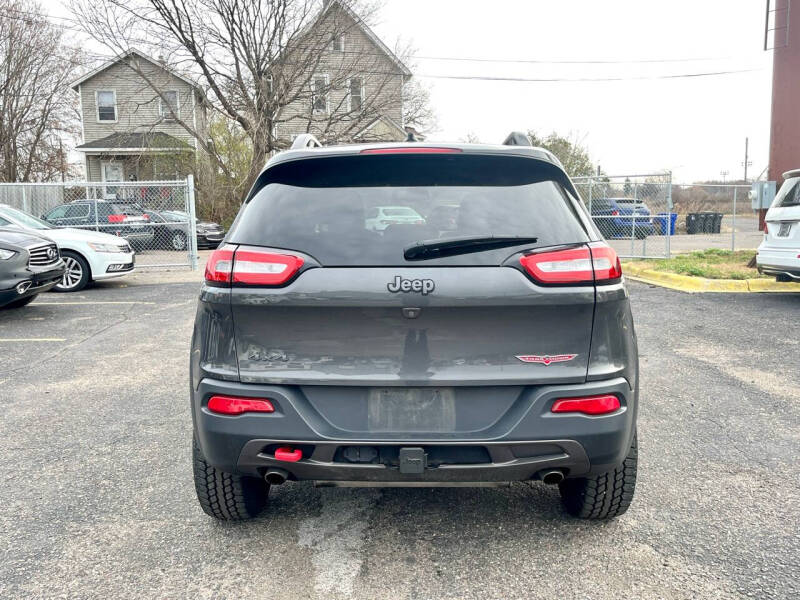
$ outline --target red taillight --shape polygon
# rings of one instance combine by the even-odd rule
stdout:
[[[269,399],[246,398],[225,396],[212,396],[208,402],[208,409],[213,412],[220,414],[231,415],[237,415],[249,412],[253,412],[270,413],[274,412],[274,407]]]
[[[530,275],[539,282],[550,284],[590,283],[594,280],[591,257],[589,247],[583,247],[547,252],[539,252],[520,257],[521,264]]]
[[[218,282],[229,283],[231,280],[231,275],[235,246],[226,245],[213,251],[207,261],[205,271],[205,280],[209,282]]]
[[[294,255],[263,251],[253,248],[242,249],[232,245],[227,245],[212,252],[206,264],[205,275],[205,280],[209,282],[228,283],[254,285],[282,285],[295,276],[304,263],[303,258]]]
[[[620,214],[618,210],[615,210],[611,212],[612,216],[619,216],[619,214]]]
[[[457,153],[461,153],[463,150],[456,148],[430,147],[393,147],[389,148],[375,148],[362,150],[360,154],[434,154]]]
[[[551,412],[556,413],[580,413],[590,415],[599,415],[611,413],[620,409],[620,403],[618,398],[613,395],[599,395],[588,397],[557,399],[552,406]]]
[[[587,247],[572,248],[561,250],[540,252],[522,256],[519,260],[525,269],[533,278],[542,283],[549,284],[580,284],[612,280],[620,278],[622,274],[620,262],[616,253],[612,248],[601,242],[596,242]]]
[[[297,256],[257,250],[244,250],[240,248],[235,252],[232,277],[232,282],[255,285],[281,285],[290,280],[300,269],[304,263],[303,258]]]
[[[590,243],[590,248],[594,270],[595,281],[598,282],[619,279],[622,275],[622,270],[619,258],[615,250],[603,242]]]
[[[120,214],[111,214],[107,216],[109,224],[110,223],[120,223],[124,222],[125,216],[126,215]]]

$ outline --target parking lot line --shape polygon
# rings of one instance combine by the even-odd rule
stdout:
[[[66,338],[0,338],[0,343],[23,342],[63,342],[67,341]]]
[[[31,305],[35,306],[58,305],[131,305],[135,304],[152,305],[156,302],[142,301],[75,301],[73,302],[36,302]]]

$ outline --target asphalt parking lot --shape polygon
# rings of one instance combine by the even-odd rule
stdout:
[[[800,589],[800,295],[691,295],[629,283],[641,352],[640,475],[633,507],[626,515],[610,523],[581,522],[564,516],[555,489],[525,483],[497,489],[318,489],[302,482],[274,488],[267,514],[247,524],[219,524],[204,515],[195,500],[190,465],[191,422],[187,394],[188,345],[199,283],[167,275],[109,282],[73,295],[46,294],[26,309],[0,313],[0,598],[358,598],[798,598]]]

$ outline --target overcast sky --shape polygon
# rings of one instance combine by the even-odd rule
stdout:
[[[720,178],[720,171],[729,170],[728,179],[741,178],[745,136],[750,136],[752,178],[767,167],[771,85],[771,55],[763,50],[764,0],[470,0],[385,0],[375,31],[391,48],[399,38],[414,45],[416,57],[409,66],[421,81],[431,87],[433,104],[439,116],[439,130],[430,139],[459,141],[471,132],[485,142],[501,142],[510,130],[532,129],[545,134],[554,131],[580,138],[608,174],[641,174],[672,169],[676,182]],[[540,82],[457,80],[428,77],[437,75],[539,79],[640,78],[621,81]],[[525,61],[595,61],[582,63],[512,63],[435,60],[423,57],[493,59]],[[655,79],[645,78],[723,71],[748,71],[708,77]],[[62,0],[45,0],[45,9],[55,15],[69,15]]]

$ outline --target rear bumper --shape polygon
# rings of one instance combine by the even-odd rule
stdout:
[[[771,248],[762,244],[759,248],[757,254],[757,266],[760,273],[771,275],[787,275],[792,278],[800,280],[800,249]]]
[[[526,388],[501,418],[480,431],[425,433],[405,433],[350,431],[339,429],[321,415],[295,386],[262,386],[203,379],[192,397],[192,409],[196,436],[207,461],[221,470],[261,477],[268,468],[281,468],[296,480],[384,482],[483,482],[529,480],[543,469],[558,468],[572,478],[605,472],[621,463],[627,453],[634,432],[637,408],[636,394],[624,378],[610,380],[571,385],[554,385]],[[600,416],[550,413],[550,407],[556,398],[611,393],[619,397],[622,408],[613,414]],[[276,410],[270,414],[248,414],[231,417],[211,413],[205,405],[213,394],[271,398]],[[428,456],[428,467],[420,474],[401,473],[396,461],[399,448],[422,447]],[[366,447],[379,455],[370,463],[350,462],[342,455],[349,447]],[[302,451],[303,458],[297,462],[286,462],[274,458],[275,448],[287,445]]]

